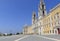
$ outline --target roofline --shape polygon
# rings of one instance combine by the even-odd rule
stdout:
[[[60,6],[60,2],[59,4],[50,10],[50,12],[51,12],[56,9],[56,8]]]

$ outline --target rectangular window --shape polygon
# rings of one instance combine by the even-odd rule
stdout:
[[[57,13],[57,17],[59,20],[59,13]]]
[[[53,32],[54,34],[54,30],[52,30]]]
[[[50,32],[51,34],[51,29]]]

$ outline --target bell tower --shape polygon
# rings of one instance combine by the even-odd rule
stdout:
[[[34,11],[32,14],[32,24],[34,24],[36,20],[36,13]]]
[[[40,3],[38,9],[38,18],[40,19],[46,16],[47,14],[45,5],[44,0],[40,0]]]

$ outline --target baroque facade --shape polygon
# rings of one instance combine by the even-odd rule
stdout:
[[[60,34],[60,4],[59,4],[52,9],[51,9],[49,13],[47,15],[46,7],[44,1],[45,0],[40,0],[40,4],[38,10],[38,19],[36,16],[36,12],[33,12],[32,17],[32,21],[31,30],[30,27],[28,27],[29,29],[26,30],[30,32],[29,34],[33,34],[32,33],[34,34],[45,35],[57,34]]]

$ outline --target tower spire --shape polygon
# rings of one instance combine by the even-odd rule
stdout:
[[[44,3],[44,0],[40,0],[40,3]]]
[[[38,10],[39,10],[38,15],[39,19],[40,19],[47,15],[46,9],[45,5],[44,0],[40,0],[40,4]]]

